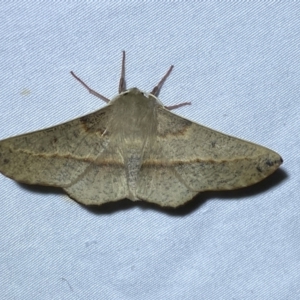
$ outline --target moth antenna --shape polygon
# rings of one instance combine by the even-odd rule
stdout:
[[[70,72],[72,76],[82,84],[89,92],[90,93],[95,96],[99,98],[107,103],[111,102],[110,101],[109,99],[102,95],[97,92],[89,87],[86,83],[82,81],[79,77],[75,75],[73,71]]]
[[[119,83],[119,95],[122,91],[123,93],[126,89],[125,72],[125,52],[123,49],[122,54],[122,62],[121,71],[121,75]]]
[[[174,66],[172,64],[167,72],[162,78],[159,82],[153,89],[151,92],[152,95],[157,96],[158,96],[159,93],[161,88],[165,81],[167,79],[171,72]]]
[[[155,96],[158,96],[159,93],[161,88],[165,81],[167,79],[171,72],[174,66],[172,64],[171,66],[167,72],[160,81],[153,89],[151,93],[152,94]],[[183,106],[190,105],[191,105],[191,102],[184,102],[179,104],[170,106],[164,106],[166,109],[171,110],[179,108]]]

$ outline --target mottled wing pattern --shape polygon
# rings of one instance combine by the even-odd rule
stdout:
[[[161,107],[157,111],[158,125],[158,133],[156,143],[152,148],[151,152],[143,154],[145,159],[142,165],[139,178],[137,196],[142,199],[162,205],[175,207],[184,203],[201,191],[214,190],[229,190],[244,187],[258,182],[275,171],[283,161],[276,152],[261,146],[223,134],[180,117]]]
[[[111,105],[106,107],[88,115],[54,127],[6,139],[0,142],[0,172],[13,179],[23,183],[44,185],[62,187],[69,193],[71,197],[85,204],[101,204],[101,202],[112,201],[124,198],[126,195],[126,179],[122,157],[116,151],[112,150],[109,141],[109,137],[106,131],[111,111]]]

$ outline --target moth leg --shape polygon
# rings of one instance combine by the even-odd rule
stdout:
[[[172,64],[171,66],[167,72],[162,78],[159,82],[153,89],[151,92],[152,95],[157,96],[158,96],[159,93],[161,88],[165,81],[167,79],[171,72],[174,66]]]
[[[175,105],[169,106],[165,106],[163,107],[169,110],[177,109],[177,108],[188,105],[191,105],[191,102],[185,102]]]
[[[70,72],[72,76],[82,84],[89,92],[90,93],[95,96],[99,98],[105,102],[108,103],[110,102],[110,100],[104,96],[100,94],[94,90],[92,89],[86,84],[78,77],[75,75],[73,71]]]
[[[125,51],[122,51],[122,61],[121,74],[119,84],[119,95],[122,91],[123,93],[126,89],[125,72]]]
[[[190,105],[193,103],[189,102],[184,102],[177,104],[168,106],[164,106],[165,109],[169,110],[176,109],[182,106]]]

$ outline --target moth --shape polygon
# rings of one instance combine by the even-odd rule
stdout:
[[[173,65],[150,94],[135,88],[126,89],[125,78],[125,54],[123,50],[122,69],[118,95],[111,101],[90,88],[72,72],[73,76],[83,84],[91,94],[95,95],[108,103],[105,107],[83,117],[46,129],[10,138],[0,141],[0,172],[16,181],[29,184],[61,187],[71,198],[86,205],[97,205],[126,198],[133,201],[143,200],[163,206],[176,207],[185,203],[201,191],[231,190],[245,187],[257,183],[274,172],[283,161],[279,154],[265,147],[218,132],[181,117],[169,110],[189,104],[188,102],[166,108],[157,97],[161,86],[172,70]]]

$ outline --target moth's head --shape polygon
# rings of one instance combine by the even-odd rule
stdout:
[[[158,105],[163,106],[162,102],[155,96],[153,94],[139,90],[139,89],[135,87],[127,90],[121,93],[112,99],[109,104],[112,104],[119,101],[124,103],[122,104],[128,103],[128,105],[131,105],[135,103],[138,104],[154,104]]]

